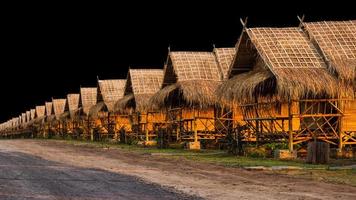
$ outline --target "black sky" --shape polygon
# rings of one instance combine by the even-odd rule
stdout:
[[[214,43],[217,47],[230,47],[235,44],[241,31],[241,25],[238,18],[249,16],[248,26],[298,26],[296,15],[306,14],[306,21],[323,20],[356,19],[356,13],[351,1],[332,3],[316,3],[296,1],[286,1],[279,3],[251,1],[228,3],[221,1],[207,3],[207,1],[198,3],[179,1],[175,3],[152,3],[132,2],[128,4],[106,5],[88,4],[70,5],[11,5],[1,6],[4,10],[1,22],[1,47],[2,51],[1,62],[2,69],[0,82],[2,91],[0,121],[8,119],[45,102],[54,97],[64,97],[67,93],[79,91],[79,86],[96,86],[96,76],[102,79],[109,78],[125,78],[128,67],[136,68],[141,67],[149,67],[162,68],[167,54],[167,48],[170,44],[172,50],[211,50]]]

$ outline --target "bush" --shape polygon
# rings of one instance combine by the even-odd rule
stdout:
[[[266,148],[262,146],[258,147],[257,147],[248,146],[244,148],[245,154],[246,156],[256,158],[265,158],[271,156],[268,154],[271,154],[269,150],[268,152]]]

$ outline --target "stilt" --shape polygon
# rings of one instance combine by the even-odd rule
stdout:
[[[288,123],[288,127],[289,143],[289,151],[292,153],[294,149],[293,148],[293,129],[292,124],[293,126],[292,120],[293,116],[292,118],[291,107],[292,104],[290,100],[288,103],[288,116],[289,118]]]
[[[338,117],[339,125],[339,137],[338,152],[338,156],[342,156],[344,144],[343,143],[343,135],[344,137],[343,130],[343,119],[342,121],[343,116],[342,115]],[[344,106],[342,101],[340,101],[340,109],[343,110],[344,110],[343,106]]]

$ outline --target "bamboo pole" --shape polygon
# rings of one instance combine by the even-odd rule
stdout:
[[[293,126],[292,120],[293,118],[292,117],[291,108],[292,104],[290,100],[289,99],[288,106],[288,115],[289,119],[288,124],[289,142],[289,148],[290,152],[293,152],[293,129],[292,124]]]
[[[145,131],[146,142],[150,141],[149,140],[149,136],[148,125],[148,113],[145,114],[146,120],[146,121],[144,125]]]
[[[343,117],[344,116],[340,115],[338,121],[339,119],[339,142],[338,149],[339,153],[342,153],[343,147],[344,146],[343,141]],[[340,109],[344,110],[342,109],[344,109],[344,105],[342,101],[338,102],[340,103],[339,106],[340,104]]]
[[[198,141],[197,126],[196,122],[195,109],[193,108],[194,117],[193,120],[194,118],[193,122],[192,126],[193,124],[194,138],[194,142],[197,143]]]

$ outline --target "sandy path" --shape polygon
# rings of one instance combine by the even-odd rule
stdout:
[[[1,140],[0,145],[1,149],[6,149],[25,153],[38,156],[43,159],[67,164],[79,167],[93,168],[106,170],[110,172],[136,176],[146,181],[173,188],[186,193],[200,196],[209,199],[356,199],[356,187],[346,186],[288,177],[260,172],[252,172],[236,168],[228,168],[207,164],[202,164],[180,159],[163,158],[163,157],[130,153],[116,149],[104,149],[69,145],[59,141],[23,140]]]

